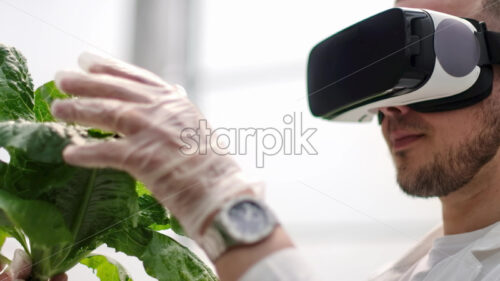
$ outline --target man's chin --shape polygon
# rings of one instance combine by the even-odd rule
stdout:
[[[421,160],[423,155],[414,150],[404,150],[393,153],[392,158],[398,174],[403,173],[407,173],[418,170],[421,165],[426,164],[421,162]]]
[[[412,197],[424,198],[443,197],[448,195],[458,190],[471,180],[470,178],[458,180],[450,180],[450,174],[446,174],[441,168],[432,165],[418,168],[412,167],[406,167],[398,170],[397,181],[402,191],[406,194]]]
[[[439,190],[436,190],[434,179],[429,178],[430,166],[425,163],[420,163],[420,157],[411,157],[408,151],[398,153],[394,158],[397,174],[397,181],[402,191],[408,195],[414,197],[427,198],[440,196],[443,194],[439,194]]]
[[[421,198],[429,198],[438,197],[438,195],[434,193],[430,190],[421,188],[416,188],[415,186],[407,185],[404,183],[399,183],[401,190],[407,195],[412,197]]]

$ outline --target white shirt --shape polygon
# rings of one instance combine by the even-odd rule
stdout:
[[[463,249],[469,246],[475,241],[484,236],[485,234],[499,223],[498,221],[497,223],[481,229],[471,232],[453,235],[448,235],[441,237],[435,239],[431,248],[425,256],[424,256],[408,270],[403,275],[398,281],[423,281],[430,271],[440,263],[449,258],[451,258]],[[489,272],[491,267],[497,266],[494,264],[487,264],[485,269],[483,265],[483,271]]]
[[[459,281],[500,281],[500,221],[485,228],[468,233],[444,236],[442,226],[437,227],[428,234],[405,255],[391,266],[374,277],[369,281],[444,281],[448,280]],[[314,281],[318,280],[307,261],[302,257],[297,249],[286,249],[274,253],[255,264],[238,281]]]
[[[425,258],[428,262],[434,262],[433,268],[427,268],[427,271],[422,273],[419,280],[432,281],[450,280],[463,281],[496,281],[500,280],[500,221],[488,227],[477,231],[457,235],[443,236],[443,230],[441,225],[432,231],[420,242],[397,262],[369,281],[401,281],[405,275],[419,272],[412,271],[412,267],[421,266],[420,269],[426,269],[422,264],[426,263]],[[433,241],[437,242],[436,246],[451,246],[447,250],[451,256],[446,256],[442,253],[438,255],[436,251],[433,255],[433,261],[428,261],[434,244]],[[465,246],[457,250],[460,246],[452,246],[457,243],[460,244],[457,240],[462,240],[460,235],[463,235],[463,241]],[[440,259],[437,263],[435,259]]]

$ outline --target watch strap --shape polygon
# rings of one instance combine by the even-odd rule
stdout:
[[[210,225],[203,235],[200,240],[200,245],[205,251],[210,260],[213,262],[224,252],[226,251],[226,244],[224,239],[220,232],[214,227]]]

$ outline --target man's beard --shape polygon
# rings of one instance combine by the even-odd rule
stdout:
[[[409,195],[417,197],[440,197],[445,196],[459,189],[471,181],[483,166],[495,157],[500,145],[500,102],[495,101],[493,97],[488,100],[484,100],[479,108],[478,120],[477,124],[483,127],[473,133],[466,139],[457,145],[452,147],[448,147],[446,151],[435,154],[431,162],[419,168],[417,171],[411,172],[406,164],[402,164],[398,169],[398,175],[397,180],[403,191]],[[403,151],[396,153],[396,157],[399,157],[406,162],[411,160],[407,159],[407,153]]]

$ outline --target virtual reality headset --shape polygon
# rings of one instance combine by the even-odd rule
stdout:
[[[485,23],[429,10],[402,8],[392,8],[362,21],[335,34],[316,45],[310,53],[307,74],[309,107],[314,116],[337,121],[368,122],[379,113],[379,108],[392,106],[407,105],[417,112],[435,112],[459,109],[479,102],[491,94],[493,81],[492,64],[500,64],[500,33],[488,31]]]

